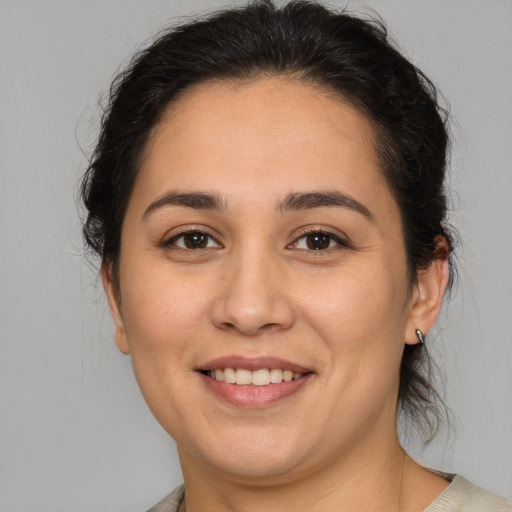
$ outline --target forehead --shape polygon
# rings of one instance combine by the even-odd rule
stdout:
[[[370,188],[387,189],[376,152],[375,132],[369,119],[341,97],[319,87],[289,78],[273,77],[244,82],[224,82],[204,83],[190,88],[178,99],[174,101],[153,132],[145,152],[138,181],[144,182],[144,189],[155,194],[163,193],[162,187],[185,189],[219,189],[228,196],[235,191],[250,194],[254,187],[265,186],[267,191],[278,196],[297,191],[338,187],[354,195],[366,195]]]

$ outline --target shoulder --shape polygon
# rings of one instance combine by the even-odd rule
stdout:
[[[175,489],[168,495],[155,505],[146,512],[177,512],[178,509],[183,499],[184,493],[184,487],[185,486],[181,485]]]
[[[453,478],[452,482],[436,500],[423,511],[426,512],[512,512],[512,502],[491,493],[479,487],[474,485],[461,476],[457,475]]]
[[[512,512],[512,502],[491,493],[479,487],[474,485],[461,476],[458,475],[453,478],[452,482],[436,500],[423,511],[426,512]],[[181,485],[150,509],[146,512],[176,512],[183,499],[185,486]]]

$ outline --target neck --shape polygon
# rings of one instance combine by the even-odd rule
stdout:
[[[247,478],[243,479],[222,473],[213,468],[209,468],[180,450],[180,455],[186,487],[186,512],[199,512],[203,510],[258,512],[262,510],[271,510],[275,512],[309,512],[313,510],[321,510],[327,512],[351,512],[355,510],[377,512],[401,509],[402,491],[402,482],[406,465],[406,457],[393,430],[386,439],[381,437],[363,449],[351,449],[345,456],[336,458],[328,465],[299,474],[295,472],[265,481],[261,478]]]

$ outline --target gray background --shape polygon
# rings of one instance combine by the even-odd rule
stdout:
[[[175,448],[146,409],[132,375],[129,358],[120,355],[112,342],[112,328],[99,282],[83,258],[74,196],[77,181],[87,162],[76,140],[88,154],[97,131],[99,91],[104,90],[121,62],[168,19],[219,5],[218,1],[100,0],[0,0],[0,511],[143,511],[181,481]],[[414,442],[410,450],[426,464],[461,473],[481,485],[512,499],[512,338],[511,334],[512,280],[510,257],[512,250],[511,152],[512,136],[512,3],[508,0],[421,0],[378,0],[366,3],[380,12],[405,51],[442,88],[455,116],[452,186],[456,213],[452,218],[465,244],[460,254],[460,285],[441,320],[435,347],[447,375],[446,397],[457,419],[448,438],[441,436],[423,453]],[[357,9],[364,4],[354,1],[349,4]]]

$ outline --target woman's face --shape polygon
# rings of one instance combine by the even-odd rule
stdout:
[[[196,86],[174,104],[152,135],[125,217],[122,233],[118,294],[114,293],[106,271],[104,276],[116,327],[116,340],[122,351],[131,353],[135,374],[145,399],[159,422],[176,439],[184,468],[201,465],[202,469],[245,477],[303,474],[323,465],[360,455],[361,450],[377,450],[384,439],[394,436],[400,361],[405,340],[414,341],[416,292],[411,292],[399,211],[379,168],[372,124],[348,104],[309,85],[282,78],[268,78],[238,85],[218,83]]]

